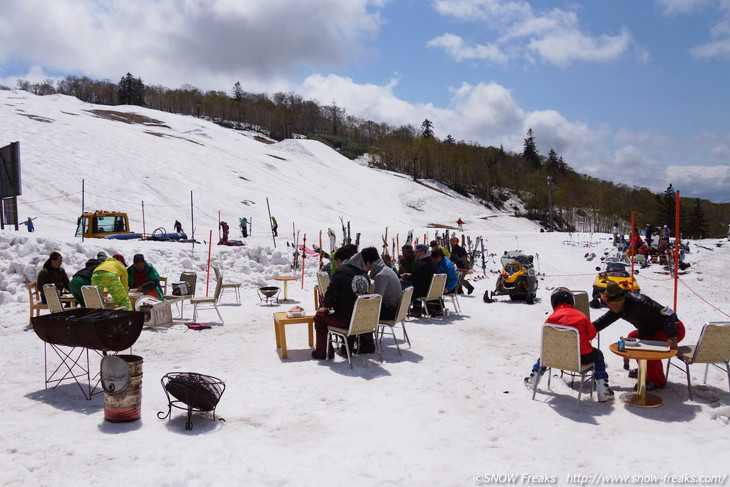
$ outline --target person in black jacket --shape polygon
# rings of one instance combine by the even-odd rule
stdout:
[[[422,313],[421,302],[416,300],[417,297],[424,297],[427,293],[434,275],[437,272],[436,265],[430,257],[430,249],[424,244],[418,244],[415,249],[415,253],[416,261],[413,265],[411,274],[403,274],[403,281],[405,285],[412,285],[414,288],[412,303],[411,315],[415,317],[420,317]],[[434,309],[435,314],[437,309]]]
[[[636,329],[628,334],[627,337],[651,340],[665,341],[671,349],[676,349],[678,343],[685,337],[685,329],[683,324],[672,309],[661,305],[645,295],[637,293],[626,293],[616,282],[608,281],[606,291],[599,296],[608,307],[609,311],[597,319],[593,323],[598,333],[621,318],[631,323]],[[667,384],[661,360],[649,360],[647,364],[647,389],[662,388]]]
[[[323,306],[318,309],[314,318],[314,323],[316,338],[315,348],[312,352],[312,357],[316,359],[324,359],[332,356],[332,350],[327,350],[328,325],[343,328],[349,328],[353,310],[357,296],[368,293],[370,281],[366,274],[371,270],[372,263],[365,264],[359,252],[338,266],[331,279],[330,284],[324,296]],[[339,256],[337,251],[335,255],[335,260]],[[371,344],[374,352],[374,343]]]
[[[467,251],[460,245],[458,237],[451,237],[451,254],[450,259],[454,264],[458,270],[468,273],[471,268]],[[467,288],[468,294],[471,295],[474,289],[473,285],[464,278],[462,281],[462,286]],[[461,286],[460,287],[457,294],[463,294],[463,290]]]
[[[62,257],[60,253],[55,251],[50,254],[49,259],[47,259],[37,277],[37,287],[40,293],[41,297],[43,303],[47,303],[46,298],[43,292],[43,285],[51,283],[55,284],[58,293],[62,293],[69,288],[70,281],[65,271],[62,266]]]

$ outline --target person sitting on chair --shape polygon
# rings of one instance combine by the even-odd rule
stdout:
[[[454,263],[455,267],[463,272],[468,274],[471,268],[467,251],[460,245],[458,237],[455,236],[451,238],[451,255],[450,260]],[[463,287],[466,287],[469,295],[471,295],[474,289],[473,285],[464,278],[462,283]],[[461,287],[458,291],[459,294],[463,294]]]
[[[685,327],[671,308],[663,306],[643,294],[626,292],[616,282],[608,280],[605,292],[600,294],[600,298],[610,310],[593,322],[595,328],[599,332],[621,318],[632,324],[637,329],[630,332],[627,337],[663,341],[672,349],[676,349],[678,343],[685,337]],[[666,379],[661,360],[648,360],[647,364],[646,385],[648,390],[665,387]],[[629,373],[629,377],[637,377],[637,372],[633,370]],[[624,368],[628,369],[628,362],[624,361]]]
[[[421,302],[416,298],[426,296],[433,277],[436,272],[436,266],[434,262],[430,257],[429,247],[424,244],[418,244],[415,249],[416,262],[414,263],[411,274],[403,274],[402,278],[405,285],[412,285],[414,288],[412,303],[411,316],[420,317],[422,313]]]
[[[53,251],[44,264],[43,267],[37,276],[37,287],[40,293],[41,299],[43,303],[47,303],[43,290],[43,286],[50,283],[55,284],[57,292],[62,293],[63,291],[68,289],[70,282],[65,271],[62,267],[62,257],[60,253]]]
[[[127,268],[128,274],[128,281],[130,288],[139,290],[145,294],[156,298],[162,301],[164,299],[162,290],[160,284],[160,277],[158,272],[153,266],[146,262],[143,254],[136,254],[133,259],[133,264]]]
[[[382,296],[380,315],[380,320],[391,320],[395,318],[402,294],[402,289],[398,277],[392,268],[385,265],[384,260],[379,257],[378,252],[374,247],[368,247],[360,251],[365,264],[371,264],[370,277],[374,282],[374,293]]]
[[[101,261],[95,258],[87,260],[84,268],[75,273],[70,282],[69,289],[72,295],[73,295],[79,306],[85,307],[85,303],[81,289],[85,285],[91,285],[91,280],[94,270],[100,265]]]
[[[564,287],[558,287],[551,294],[551,304],[553,308],[553,312],[544,323],[574,327],[578,330],[580,342],[581,364],[593,363],[598,401],[603,402],[613,399],[614,395],[608,384],[608,376],[603,353],[598,349],[592,346],[591,341],[597,334],[596,329],[584,313],[574,308],[574,297],[571,291]],[[547,368],[540,365],[539,358],[533,366],[530,376],[524,379],[525,387],[532,388],[538,376],[543,374]]]
[[[445,285],[444,293],[450,293],[455,290],[458,284],[458,278],[454,264],[448,259],[444,255],[440,247],[432,250],[431,253],[431,258],[434,262],[436,266],[436,273],[445,274],[447,275],[447,279]]]

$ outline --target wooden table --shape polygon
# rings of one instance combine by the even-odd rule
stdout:
[[[608,348],[614,353],[627,359],[636,359],[639,365],[638,370],[638,384],[636,392],[628,392],[621,395],[620,398],[625,404],[640,407],[660,407],[664,402],[662,398],[646,391],[646,369],[648,360],[659,360],[672,357],[677,354],[677,350],[659,351],[649,351],[626,348],[623,352],[618,350],[618,344],[612,343]]]
[[[77,306],[77,302],[75,298],[74,298],[72,294],[61,294],[60,299],[61,303],[68,303],[70,308],[74,308]]]
[[[281,349],[281,359],[288,359],[286,339],[285,325],[296,324],[302,324],[306,323],[308,327],[309,346],[314,347],[314,333],[313,329],[314,321],[314,314],[293,318],[288,318],[286,312],[277,312],[273,314],[274,318],[274,326],[277,349]]]
[[[284,295],[283,299],[278,300],[284,302],[290,301],[288,298],[288,282],[291,281],[298,280],[298,276],[275,276],[271,278],[276,281],[283,281],[283,289]]]

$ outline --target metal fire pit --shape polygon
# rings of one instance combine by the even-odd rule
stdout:
[[[214,421],[216,407],[225,389],[224,381],[211,376],[190,372],[176,372],[167,374],[160,380],[168,400],[168,412],[161,411],[157,413],[158,419],[165,419],[171,417],[171,411],[173,407],[180,409],[187,409],[188,413],[185,430],[192,430],[192,411],[207,412],[212,412]]]
[[[75,381],[87,400],[100,391],[96,391],[99,374],[91,375],[90,368],[89,349],[100,355],[107,352],[118,352],[131,348],[141,334],[144,317],[143,313],[124,310],[114,310],[78,308],[32,318],[33,329],[40,339],[45,342],[44,353],[45,387],[51,384],[54,388],[64,381]],[[49,368],[48,347],[52,349],[61,360],[55,369]],[[86,381],[83,386],[80,380]]]
[[[280,288],[275,286],[267,286],[258,288],[258,293],[260,300],[260,304],[269,304],[267,305],[279,304],[278,297]]]

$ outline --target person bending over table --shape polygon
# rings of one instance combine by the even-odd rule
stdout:
[[[597,333],[595,327],[584,313],[574,308],[574,297],[571,291],[564,287],[558,287],[551,294],[551,304],[554,310],[544,323],[574,327],[579,332],[581,360],[581,364],[594,363],[597,397],[599,402],[604,402],[614,398],[614,393],[609,386],[604,357],[602,352],[590,343]],[[541,376],[546,370],[546,367],[540,365],[539,358],[533,366],[530,376],[523,379],[526,386],[530,390],[537,379],[538,372]]]
[[[675,312],[667,306],[663,306],[645,295],[638,293],[626,293],[616,282],[608,281],[605,293],[601,293],[600,297],[610,310],[593,322],[595,328],[599,332],[621,318],[632,324],[637,329],[630,332],[627,336],[631,338],[664,341],[670,349],[676,349],[678,343],[685,337],[685,328]],[[661,360],[649,360],[647,364],[646,389],[662,388],[666,387],[666,379]],[[630,377],[636,377],[636,372],[632,370],[628,373]],[[628,370],[628,363],[624,362],[624,368]]]
[[[106,288],[109,293],[113,298],[116,305],[126,307],[126,309],[132,311],[133,307],[128,295],[128,275],[127,270],[122,261],[115,257],[109,257],[97,267],[92,274],[91,284],[102,289]]]

